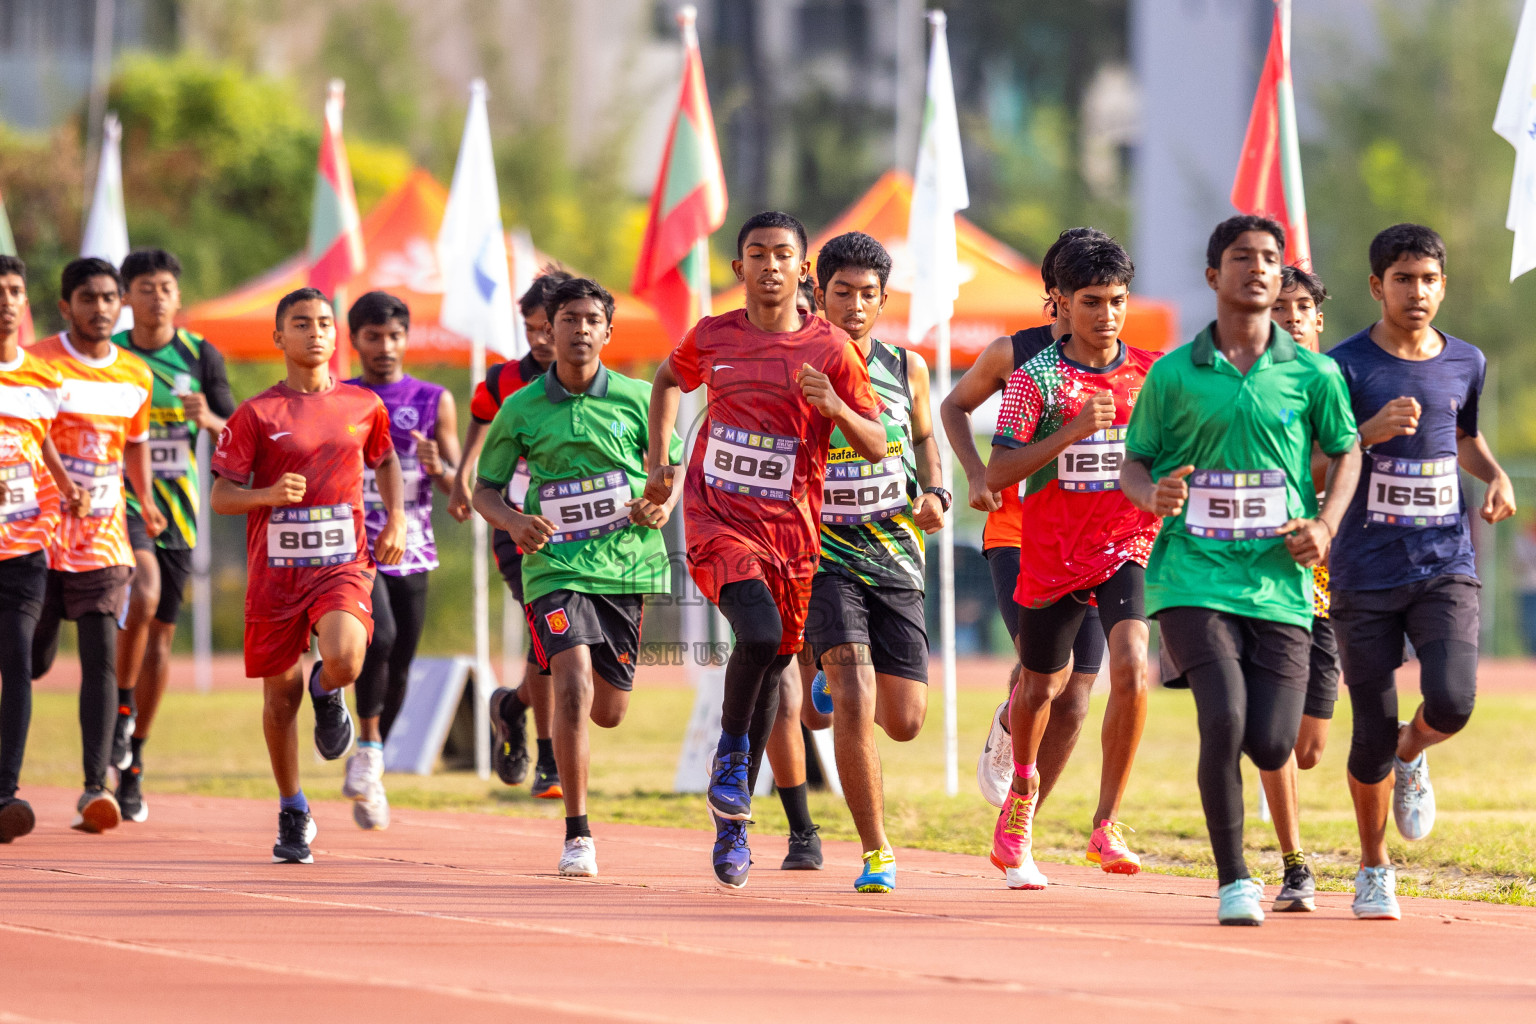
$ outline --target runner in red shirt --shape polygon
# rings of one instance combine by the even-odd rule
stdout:
[[[807,235],[799,220],[774,211],[751,217],[740,230],[733,268],[745,287],[746,309],[700,320],[657,372],[650,409],[651,469],[645,497],[657,505],[667,499],[675,473],[664,444],[674,429],[681,392],[709,386],[709,409],[699,423],[685,480],[684,517],[690,575],[731,624],[736,643],[726,667],[720,738],[707,797],[718,826],[714,859],[717,879],[730,889],[745,885],[750,860],[745,831],[752,791],[777,709],[780,676],[801,644],[812,577],[820,558],[819,521],[829,437],[837,426],[860,456],[877,463],[886,455],[885,431],[863,358],[844,333],[817,317],[803,317],[795,307],[798,283],[808,275]]]
[[[375,557],[385,564],[399,563],[405,543],[404,486],[384,404],[370,390],[332,380],[328,367],[336,342],[333,307],[318,290],[306,288],[288,294],[278,303],[274,339],[286,358],[287,378],[239,407],[222,431],[212,462],[211,508],[220,514],[247,514],[248,572],[245,643],[246,675],[264,678],[264,733],[281,800],[274,862],[313,863],[309,843],[317,832],[299,781],[296,717],[303,690],[300,657],[308,650],[311,632],[318,634],[320,658],[308,680],[316,717],[315,746],[325,760],[340,758],[351,746],[355,730],[341,691],[359,674],[373,629],[371,601]],[[364,525],[363,470],[374,468],[388,519],[370,554]]]
[[[1127,346],[1119,340],[1134,268],[1125,250],[1111,239],[1073,240],[1055,259],[1060,311],[1071,332],[1015,370],[1006,389],[985,483],[995,491],[1025,483],[1022,514],[1030,526],[1021,536],[1019,575],[1014,597],[1018,607],[1022,674],[1009,708],[1015,775],[994,832],[992,863],[1005,871],[1011,888],[1040,889],[1047,884],[1031,857],[1031,828],[1040,781],[1035,765],[1053,701],[1064,690],[1071,669],[1073,644],[1089,604],[1096,601],[1109,648],[1111,691],[1105,713],[1100,793],[1087,858],[1109,872],[1136,874],[1140,862],[1121,837],[1118,813],[1146,716],[1147,625],[1142,577],[1161,520],[1133,505],[1118,488],[1126,423],[1156,354]]]

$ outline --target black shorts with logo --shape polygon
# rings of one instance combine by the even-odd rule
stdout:
[[[153,551],[159,568],[161,589],[158,603],[154,616],[157,621],[171,625],[175,625],[184,600],[185,589],[192,572],[192,551],[187,549],[168,549],[157,545],[149,535],[141,517],[129,511],[126,518],[130,545],[134,551]]]
[[[1095,586],[1070,593],[1042,608],[1018,608],[1021,663],[1030,672],[1046,675],[1059,672],[1072,662],[1073,649],[1090,605],[1090,598],[1097,601],[1098,618],[1105,639],[1121,621],[1136,620],[1145,622],[1144,567],[1134,562],[1125,562],[1110,578]]]
[[[1011,640],[1017,642],[1019,634],[1019,607],[1014,599],[1020,568],[1020,551],[1018,547],[996,546],[984,551],[992,579],[997,606]],[[1102,666],[1106,650],[1105,634],[1100,624],[1098,607],[1089,605],[1084,615],[1073,645],[1074,674],[1097,675]]]
[[[1177,606],[1156,612],[1164,651],[1168,656],[1172,670],[1181,676],[1198,667],[1219,660],[1238,660],[1247,681],[1303,691],[1308,689],[1311,637],[1304,627],[1193,606]]]
[[[875,672],[927,683],[929,650],[924,613],[924,594],[921,590],[872,587],[840,572],[820,571],[813,577],[804,636],[818,662],[831,648],[851,644],[867,646]]]
[[[1312,625],[1309,674],[1303,714],[1313,718],[1328,720],[1332,718],[1338,697],[1341,663],[1337,638],[1332,620],[1328,618],[1314,617]]]
[[[579,646],[588,646],[594,674],[621,690],[632,690],[635,667],[639,657],[639,646],[644,607],[644,596],[629,594],[589,594],[568,590],[557,590],[529,602],[525,607],[533,643],[533,654],[541,669],[547,671],[553,656]]]

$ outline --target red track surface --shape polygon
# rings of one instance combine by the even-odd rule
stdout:
[[[1345,894],[1323,894],[1315,915],[1273,915],[1263,928],[1218,928],[1211,882],[1160,876],[1123,878],[1080,867],[1046,866],[1053,885],[1043,893],[1010,892],[979,858],[902,850],[898,893],[868,897],[850,891],[858,855],[849,843],[827,843],[828,869],[819,873],[780,873],[783,839],[759,836],[751,885],[737,894],[715,888],[707,864],[708,836],[701,832],[598,825],[599,880],[554,878],[560,823],[442,812],[397,811],[389,832],[361,833],[343,804],[319,804],[315,866],[270,865],[275,803],[152,795],[152,820],[96,838],[67,831],[73,792],[32,790],[39,830],[0,852],[0,1022],[359,1021],[556,1021],[845,1022],[866,1020],[1201,1022],[1518,1020],[1536,1010],[1536,911],[1438,900],[1404,900],[1404,922],[1355,922]]]

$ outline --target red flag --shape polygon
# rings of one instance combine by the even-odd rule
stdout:
[[[685,65],[678,104],[669,135],[669,142],[651,199],[649,217],[633,279],[632,292],[651,303],[671,337],[678,340],[699,316],[700,289],[708,290],[707,269],[702,263],[706,255],[699,243],[724,224],[727,208],[726,189],[693,18],[694,10],[690,5],[679,13],[685,47]]]
[[[325,112],[311,220],[308,252],[310,262],[308,284],[331,298],[336,316],[337,344],[331,363],[333,376],[350,376],[350,347],[341,326],[345,318],[345,284],[365,268],[366,259],[360,219],[342,133],[343,83],[337,79],[331,81]]]
[[[1266,216],[1280,222],[1287,232],[1286,263],[1309,267],[1311,256],[1295,116],[1295,104],[1289,53],[1290,29],[1290,0],[1277,0],[1269,47],[1246,133],[1231,195],[1232,203],[1239,211]]]

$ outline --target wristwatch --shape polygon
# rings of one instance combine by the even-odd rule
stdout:
[[[941,487],[933,486],[925,489],[923,493],[936,495],[940,500],[943,511],[947,513],[950,509],[952,504],[952,496],[950,492]]]

